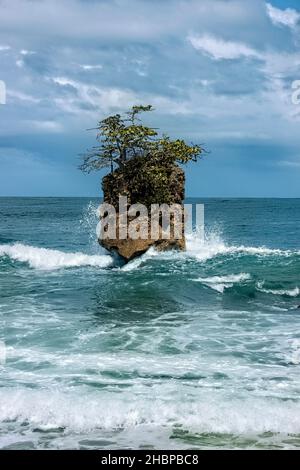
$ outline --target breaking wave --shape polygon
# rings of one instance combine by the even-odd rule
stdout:
[[[0,245],[0,257],[7,256],[11,259],[19,262],[28,263],[31,268],[46,270],[53,270],[63,268],[79,267],[84,266],[89,266],[105,268],[111,266],[113,263],[113,258],[108,255],[90,255],[79,252],[75,253],[68,253],[56,250],[35,247],[18,243],[11,245]]]
[[[238,257],[243,256],[288,258],[300,255],[300,251],[273,249],[265,247],[255,247],[227,245],[218,235],[212,233],[203,240],[199,239],[196,233],[186,237],[186,252],[173,251],[167,252],[158,252],[151,248],[145,254],[125,265],[122,269],[124,271],[132,271],[138,269],[145,263],[154,259],[165,260],[177,260],[181,261],[192,259],[202,263],[218,257]],[[103,249],[101,254],[90,255],[81,252],[69,253],[53,249],[41,248],[19,243],[13,244],[4,244],[0,245],[0,257],[8,256],[10,259],[21,262],[28,263],[30,267],[43,270],[52,270],[62,268],[88,266],[104,268],[114,266],[114,258],[107,252]],[[248,280],[250,275],[242,273],[237,275],[219,276],[203,279],[199,278],[198,281],[208,284],[211,288],[215,284],[218,290],[220,284],[220,291],[225,289],[221,286],[229,287],[236,283]],[[297,288],[285,295],[295,296],[299,295],[299,289]],[[284,295],[278,291],[278,295]]]
[[[245,255],[260,256],[264,257],[269,256],[290,257],[296,255],[300,255],[300,251],[273,249],[265,247],[250,247],[242,245],[238,246],[227,245],[217,233],[209,233],[204,240],[200,240],[197,236],[197,234],[192,234],[187,236],[187,255],[195,258],[201,261],[205,261],[214,257],[224,255],[234,255],[238,254]]]
[[[234,275],[220,276],[216,276],[205,278],[199,278],[194,281],[199,282],[209,287],[218,292],[223,293],[226,288],[234,287],[233,286],[234,284],[243,282],[244,281],[250,280],[251,278],[250,274],[240,273],[242,274]]]
[[[141,426],[163,427],[182,426],[199,433],[258,433],[271,432],[300,434],[300,423],[298,418],[300,410],[300,405],[292,402],[273,399],[268,400],[256,398],[249,400],[242,400],[236,399],[232,401],[220,400],[218,396],[203,397],[203,401],[185,403],[173,400],[167,402],[161,399],[149,400],[144,397],[131,399],[129,395],[127,397],[104,394],[100,397],[95,394],[89,394],[87,407],[87,397],[77,394],[63,393],[59,391],[50,394],[46,391],[8,390],[0,393],[1,401],[5,406],[0,406],[0,421],[15,421],[22,425],[27,424],[33,429],[46,431],[56,429],[65,429],[70,432],[85,432],[98,429],[113,430],[129,430]]]
[[[300,291],[299,287],[296,287],[292,289],[268,289],[263,287],[264,285],[264,283],[262,282],[258,282],[257,287],[257,289],[261,292],[269,294],[277,295],[282,296],[293,297],[297,297],[300,295]]]

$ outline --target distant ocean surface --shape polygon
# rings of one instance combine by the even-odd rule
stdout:
[[[0,198],[0,340],[6,345],[6,363],[3,343],[0,370],[0,448],[9,449],[77,449],[156,448],[178,449],[191,448],[300,448],[300,310],[296,308],[300,303],[300,199],[201,199],[192,201],[206,204],[206,239],[203,244],[195,235],[188,235],[187,252],[158,254],[152,251],[124,266],[98,246],[95,237],[97,199],[73,198]]]

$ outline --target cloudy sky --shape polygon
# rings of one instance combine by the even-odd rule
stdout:
[[[94,144],[94,133],[85,131],[109,113],[119,112],[134,104],[152,104],[157,110],[146,119],[174,137],[182,137],[194,143],[203,143],[210,153],[202,162],[187,169],[187,192],[189,196],[250,197],[300,197],[300,106],[292,103],[292,83],[300,78],[300,0],[272,0],[268,3],[260,0],[0,0],[0,77],[7,85],[7,104],[0,107],[0,196],[73,196],[96,196],[100,194],[100,174],[86,176],[78,171],[79,154]]]

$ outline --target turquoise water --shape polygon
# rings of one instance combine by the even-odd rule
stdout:
[[[152,251],[125,266],[102,250],[95,241],[96,209],[100,201],[85,199],[36,199],[0,198],[0,338],[6,345],[6,361],[0,365],[0,448],[7,448],[245,448],[294,448],[300,446],[300,310],[296,308],[300,303],[300,200],[199,200],[206,208],[206,239],[203,244],[195,235],[188,237],[187,253],[158,254]]]

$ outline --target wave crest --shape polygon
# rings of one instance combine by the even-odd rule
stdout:
[[[223,293],[226,288],[234,287],[233,286],[234,284],[243,282],[251,279],[251,278],[250,274],[242,273],[240,274],[235,274],[223,276],[216,276],[204,278],[199,278],[194,281],[199,282],[203,284],[220,293]]]
[[[57,391],[49,395],[49,391],[27,391],[23,389],[16,391],[12,389],[0,393],[1,402],[7,404],[0,408],[0,422],[16,420],[19,424],[28,423],[32,429],[47,430],[58,428],[79,433],[98,429],[113,430],[129,430],[143,425],[155,427],[161,426],[168,427],[180,425],[196,432],[232,433],[236,434],[249,433],[277,432],[296,434],[300,433],[300,425],[298,417],[300,409],[299,404],[291,401],[285,402],[278,400],[253,398],[245,401],[237,399],[220,401],[220,397],[214,394],[208,398],[205,393],[198,402],[188,402],[176,400],[150,400],[130,395],[124,397],[103,393],[102,395],[90,394],[88,398],[89,406],[86,406],[87,398],[83,396]]]
[[[68,253],[57,250],[35,247],[18,243],[11,245],[0,245],[0,256],[7,256],[13,260],[29,264],[30,267],[43,270],[51,270],[65,268],[87,266],[99,267],[103,268],[111,266],[113,262],[113,258],[108,255],[90,255],[79,252],[75,253]]]
[[[269,294],[282,296],[293,297],[297,297],[300,295],[300,291],[299,287],[297,287],[290,289],[272,289],[264,288],[264,282],[258,282],[257,285],[257,289],[261,292]]]
[[[268,248],[263,246],[261,247],[255,247],[240,245],[241,246],[227,245],[218,234],[214,233],[208,234],[204,240],[199,239],[196,233],[186,236],[187,255],[195,258],[200,261],[205,261],[214,257],[224,255],[233,255],[237,254],[257,256],[273,256],[288,257],[300,254],[300,251],[285,250]]]

